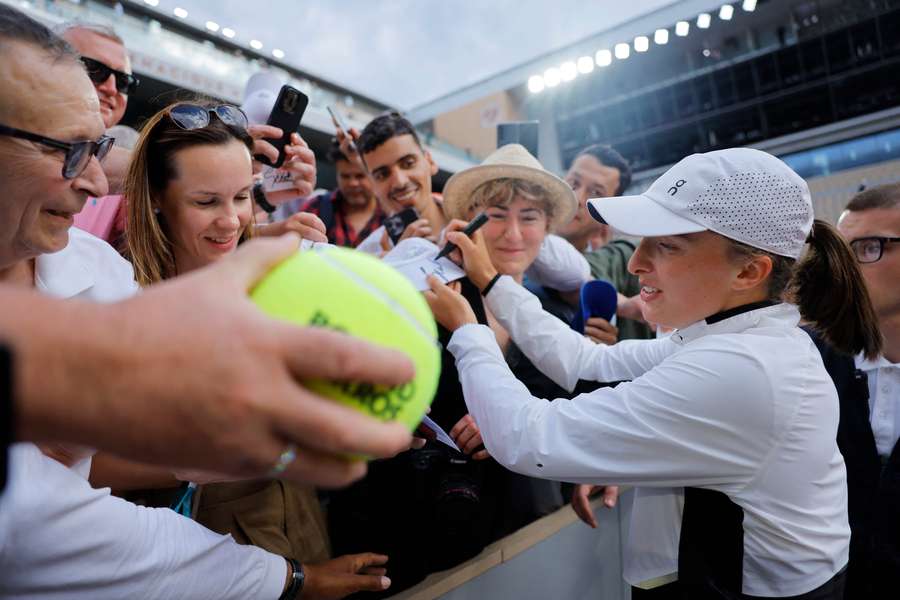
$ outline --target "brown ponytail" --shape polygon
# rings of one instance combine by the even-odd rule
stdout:
[[[802,317],[834,347],[849,354],[862,354],[872,359],[881,353],[883,341],[878,325],[877,318],[857,262],[848,244],[832,226],[823,221],[815,219],[809,241],[810,249],[795,267],[787,289],[788,295],[798,306]]]

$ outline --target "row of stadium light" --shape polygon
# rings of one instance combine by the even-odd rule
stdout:
[[[213,21],[206,21],[205,26],[207,30],[213,33],[219,33],[226,38],[233,39],[236,35],[235,29],[227,27],[222,27],[217,23]],[[188,11],[181,7],[175,7],[173,11],[174,16],[180,19],[186,19],[188,15]],[[262,42],[256,39],[251,39],[247,44],[256,51],[261,51],[264,46]],[[278,60],[284,59],[285,55],[284,51],[278,48],[271,49],[271,55]],[[151,7],[157,7],[160,0],[144,0],[144,3]]]
[[[642,35],[634,38],[633,44],[623,43],[615,44],[612,50],[606,48],[598,50],[593,57],[585,56],[562,63],[559,67],[551,67],[542,74],[535,74],[530,77],[527,84],[530,92],[536,94],[565,82],[573,81],[577,76],[591,73],[596,67],[603,68],[610,66],[614,59],[625,60],[630,56],[632,49],[637,53],[647,52],[651,46],[649,36]],[[666,45],[669,40],[669,29],[661,28],[654,31],[653,40],[656,45]],[[686,37],[690,31],[690,21],[683,20],[677,22],[674,27],[674,34],[679,37]],[[700,13],[697,17],[695,23],[698,29],[708,29],[712,22],[712,15],[708,13]],[[718,13],[719,18],[724,21],[730,20],[734,14],[734,6],[729,3],[721,6]],[[754,12],[758,0],[742,0],[742,9],[746,12]]]

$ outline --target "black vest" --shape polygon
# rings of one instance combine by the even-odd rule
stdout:
[[[742,593],[744,535],[743,528],[744,510],[722,492],[700,488],[685,488],[684,505],[679,550],[677,591],[672,589],[672,595],[691,600],[742,600],[752,598],[762,600],[758,596],[749,597]],[[801,599],[820,599],[836,600],[841,597],[844,586],[843,571],[818,589],[794,598]],[[738,307],[707,318],[707,323],[713,323],[772,303],[763,302]],[[841,397],[841,425],[844,423],[844,401]],[[863,378],[862,389],[867,390],[866,383]],[[871,446],[874,452],[874,439]]]

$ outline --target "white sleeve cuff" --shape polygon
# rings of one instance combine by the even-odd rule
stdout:
[[[287,574],[286,560],[282,557],[265,551],[261,551],[265,554],[262,564],[264,571],[260,584],[259,593],[259,598],[269,598],[276,600],[280,597],[284,590]]]

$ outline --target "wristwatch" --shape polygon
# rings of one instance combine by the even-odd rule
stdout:
[[[292,570],[289,583],[287,587],[280,596],[278,600],[297,600],[302,592],[305,580],[305,574],[302,565],[292,558],[286,558]]]
[[[254,183],[252,190],[254,202],[267,213],[271,215],[277,208],[267,201],[264,186],[260,180]]]

